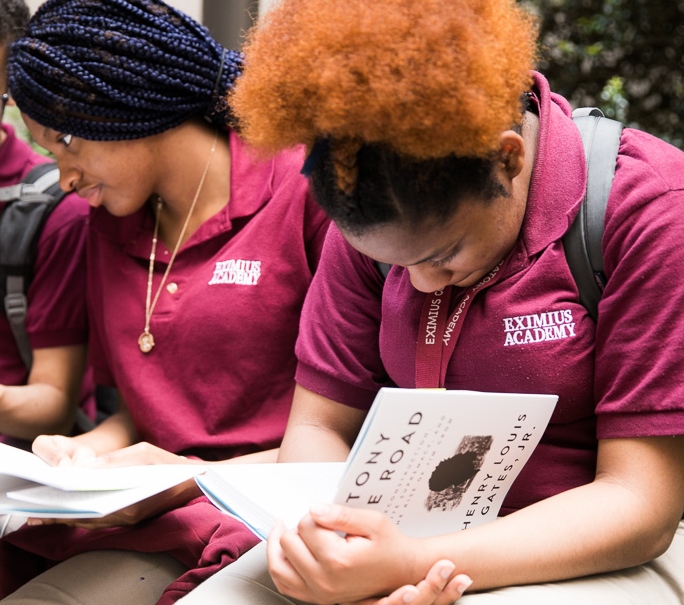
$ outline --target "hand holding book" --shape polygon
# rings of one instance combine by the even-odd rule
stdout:
[[[35,454],[49,465],[54,467],[61,466],[73,466],[92,467],[97,465],[97,453],[90,447],[82,445],[75,439],[61,435],[40,435],[32,442],[32,449]]]
[[[282,523],[277,523],[270,535],[268,545],[271,576],[278,587],[294,593],[297,598],[311,600],[311,584],[303,582],[292,561],[302,561],[302,553],[313,553],[313,560],[307,560],[310,576],[329,579],[328,570],[336,568],[334,582],[321,582],[325,586],[336,586],[331,594],[317,593],[317,601],[330,602],[333,597],[345,603],[353,602],[359,605],[405,605],[405,595],[411,595],[414,605],[433,605],[450,604],[457,600],[471,584],[471,579],[465,574],[456,574],[456,567],[452,561],[441,559],[432,564],[425,578],[416,577],[413,584],[401,586],[382,599],[364,599],[359,602],[360,595],[368,594],[377,587],[379,568],[387,584],[385,592],[390,593],[395,573],[397,583],[405,582],[407,578],[415,576],[415,555],[420,552],[419,539],[407,537],[385,516],[375,511],[332,505],[314,505],[296,530],[286,528]],[[331,564],[332,559],[341,562],[354,561],[354,567]]]
[[[96,468],[74,465],[50,466],[36,455],[0,443],[0,513],[22,514],[34,517],[65,519],[70,518],[98,518],[119,510],[187,481],[204,470],[204,466],[187,464],[162,464]]]

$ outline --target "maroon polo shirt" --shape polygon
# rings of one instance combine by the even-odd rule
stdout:
[[[148,355],[141,352],[137,342],[145,324],[145,302],[154,217],[148,205],[132,216],[116,218],[101,207],[93,210],[89,246],[89,307],[92,323],[92,359],[98,383],[117,385],[126,401],[140,438],[178,454],[193,454],[209,460],[221,459],[279,445],[293,397],[295,362],[294,349],[302,304],[318,260],[328,221],[307,193],[307,181],[300,173],[303,157],[301,148],[283,153],[268,161],[257,160],[234,133],[230,134],[231,203],[203,224],[180,249],[152,316],[151,331],[157,344]],[[160,241],[157,249],[152,293],[156,291],[171,254]]]

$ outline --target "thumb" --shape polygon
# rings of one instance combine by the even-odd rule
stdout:
[[[51,466],[59,466],[71,464],[70,447],[70,443],[69,438],[58,435],[40,435],[32,442],[32,450],[35,455]]]
[[[359,536],[369,536],[376,533],[380,525],[390,521],[379,512],[365,509],[358,509],[335,504],[315,503],[310,508],[310,517],[316,524],[325,528],[347,534]]]

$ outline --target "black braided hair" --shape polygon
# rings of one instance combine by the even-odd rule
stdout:
[[[223,48],[204,27],[185,14],[158,0],[47,0],[29,21],[25,36],[12,44],[9,62],[9,88],[20,109],[39,124],[60,132],[91,140],[121,140],[142,138],[168,130],[196,116],[202,116],[221,128],[232,123],[232,115],[224,97],[242,71],[243,54]]]
[[[332,149],[336,145],[334,141],[319,149],[320,156],[310,173],[314,197],[327,215],[342,229],[360,237],[375,227],[397,222],[417,227],[443,222],[451,217],[463,200],[476,199],[485,204],[508,193],[495,175],[496,158],[471,158],[452,155],[424,160],[400,154],[383,144],[370,144],[362,146],[356,156],[357,179],[354,187],[348,193],[341,189]]]

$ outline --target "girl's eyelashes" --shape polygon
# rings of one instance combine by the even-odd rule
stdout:
[[[69,147],[72,141],[73,136],[69,134],[63,134],[65,135],[60,135],[57,139],[58,142],[63,144],[65,147]]]
[[[432,267],[437,268],[442,266],[450,261],[455,257],[457,253],[457,249],[455,249],[447,256],[441,259],[429,261]]]

